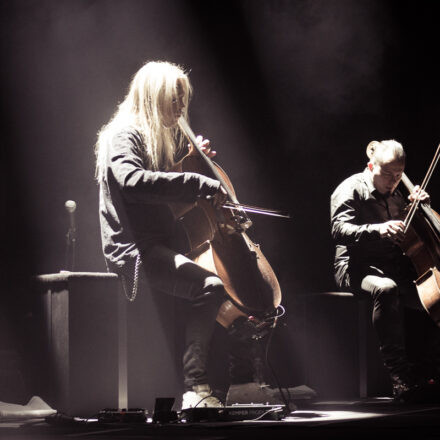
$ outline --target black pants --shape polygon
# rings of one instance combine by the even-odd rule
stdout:
[[[208,383],[207,368],[207,363],[210,344],[216,321],[218,310],[225,297],[224,287],[220,278],[215,274],[204,269],[183,255],[176,252],[163,245],[157,245],[141,256],[142,263],[140,267],[145,277],[141,276],[140,281],[143,285],[145,281],[151,289],[187,300],[189,305],[186,310],[185,343],[183,358],[183,373],[185,390],[191,390],[193,385]]]
[[[141,259],[139,283],[141,288],[145,283],[150,289],[186,300],[185,315],[185,327],[183,361],[184,386],[186,391],[191,390],[193,385],[208,383],[208,374],[207,369],[212,337],[216,324],[216,319],[220,305],[227,298],[222,281],[217,275],[203,268],[184,256],[163,245],[155,245],[148,253],[142,254]],[[255,344],[251,341],[240,341],[230,336],[227,343],[229,363],[229,374],[230,382],[235,384],[250,382],[260,375],[260,367],[254,363],[261,358]],[[134,264],[125,271],[126,278],[133,279]]]
[[[408,271],[390,274],[383,272],[373,267],[369,274],[359,277],[357,282],[351,287],[362,294],[368,294],[372,299],[373,303],[372,322],[378,337],[380,348],[384,361],[392,376],[399,377],[410,375],[416,372],[422,375],[437,375],[440,368],[440,332],[424,309],[419,299],[417,290]],[[423,322],[426,330],[423,335],[420,331],[420,345],[425,345],[425,355],[418,354],[418,359],[410,359],[405,335],[406,331],[418,332],[419,328],[407,329],[405,318],[408,314],[407,310],[411,310],[412,314],[419,317],[419,322]]]
[[[409,361],[406,350],[405,341],[404,312],[404,304],[411,305],[415,308],[419,308],[417,293],[415,286],[405,280],[400,280],[399,285],[395,280],[383,275],[367,275],[361,281],[360,286],[360,290],[370,295],[373,302],[372,322],[379,339],[380,348],[385,363],[392,375],[401,376],[409,373]]]

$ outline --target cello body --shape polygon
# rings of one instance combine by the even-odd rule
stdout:
[[[250,223],[249,219],[243,218],[227,208],[215,209],[209,200],[200,200],[195,204],[176,204],[171,207],[175,217],[178,221],[185,237],[184,254],[204,268],[218,275],[224,284],[225,290],[229,298],[221,306],[216,320],[227,329],[237,317],[253,315],[260,318],[273,313],[281,302],[281,289],[275,273],[258,245],[251,240],[244,230]],[[189,154],[172,170],[184,172],[194,172],[215,178],[200,156],[196,154]],[[231,182],[226,174],[218,165],[214,163],[215,167],[230,191],[236,195]]]
[[[421,205],[415,215],[406,233],[404,241],[400,245],[403,251],[410,259],[416,271],[418,278],[414,280],[421,303],[436,325],[440,327],[440,218],[439,214],[433,210],[427,205]],[[402,181],[407,188],[411,193],[414,187],[405,175]]]

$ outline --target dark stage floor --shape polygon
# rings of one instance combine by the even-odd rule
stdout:
[[[151,423],[141,424],[116,423],[112,424],[99,424],[95,422],[68,422],[50,426],[44,419],[35,419],[22,422],[0,422],[0,439],[30,440],[82,438],[89,439],[132,439],[139,438],[146,439],[167,438],[190,439],[210,439],[214,440],[242,438],[267,439],[271,436],[277,439],[283,438],[302,439],[314,438],[329,439],[360,439],[395,438],[440,439],[440,405],[399,405],[386,398],[343,401],[319,401],[300,406],[296,411],[280,421],[270,420],[205,423],[185,423],[160,425]]]

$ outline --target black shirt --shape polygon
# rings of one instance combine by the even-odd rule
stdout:
[[[100,185],[99,210],[103,251],[110,270],[117,271],[125,266],[128,261],[136,257],[140,251],[147,251],[152,245],[167,242],[174,232],[176,222],[168,203],[175,202],[194,203],[198,198],[216,194],[221,182],[196,173],[152,171],[145,156],[145,148],[140,133],[131,127],[116,133],[108,147],[106,162],[106,175]]]
[[[342,182],[331,195],[331,232],[336,244],[336,248],[334,266],[336,283],[341,287],[345,285],[347,273],[352,277],[363,276],[370,272],[373,267],[386,274],[392,274],[398,271],[403,254],[399,246],[395,245],[391,240],[381,238],[379,232],[379,224],[391,220],[403,219],[404,211],[407,204],[402,194],[397,190],[387,197],[380,194],[374,187],[371,172],[367,169],[362,173],[353,175]]]

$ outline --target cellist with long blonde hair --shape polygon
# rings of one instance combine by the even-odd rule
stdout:
[[[171,240],[175,234],[176,222],[168,204],[175,202],[194,203],[200,198],[209,198],[216,208],[221,206],[227,196],[219,181],[192,172],[173,172],[172,168],[188,151],[188,146],[177,126],[180,117],[187,118],[188,104],[192,90],[188,77],[182,68],[169,62],[148,62],[135,74],[126,96],[109,122],[100,130],[96,147],[96,176],[100,190],[99,209],[103,250],[108,269],[121,275],[128,298],[134,301],[143,273],[152,289],[186,299],[190,306],[187,318],[183,360],[184,392],[182,408],[194,407],[201,402],[203,406],[218,407],[223,403],[214,395],[208,382],[207,367],[208,352],[219,308],[225,296],[223,283],[217,275],[203,268],[183,255]],[[210,150],[209,141],[198,137],[199,145],[210,158],[216,154]]]

